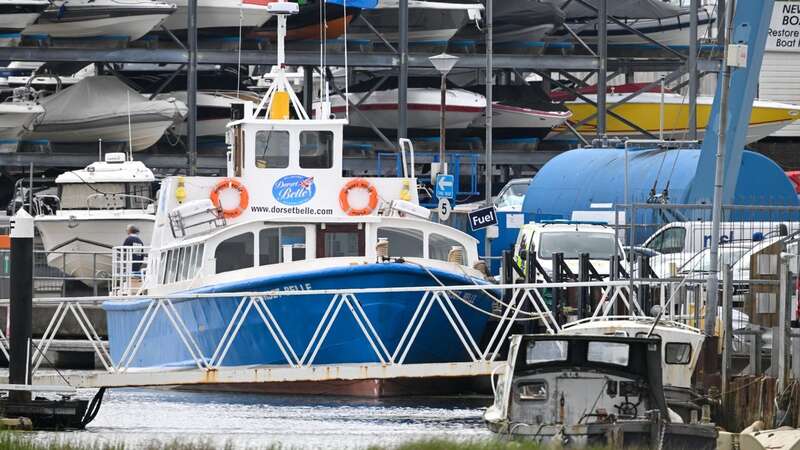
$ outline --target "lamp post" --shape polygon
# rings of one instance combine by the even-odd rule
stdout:
[[[441,74],[440,124],[439,160],[440,168],[439,173],[447,174],[446,164],[444,156],[445,150],[445,135],[446,131],[445,126],[446,102],[446,76],[455,65],[459,58],[456,56],[443,53],[428,58],[433,65]]]

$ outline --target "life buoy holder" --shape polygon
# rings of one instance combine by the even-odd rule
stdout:
[[[246,209],[249,203],[249,194],[246,188],[241,182],[231,178],[227,178],[217,183],[210,194],[210,198],[214,206],[222,210],[223,216],[227,219],[235,218],[241,215]],[[223,209],[219,197],[220,192],[226,189],[234,189],[238,191],[239,195],[239,204],[236,208]]]
[[[340,207],[344,212],[350,216],[363,216],[368,215],[377,207],[378,201],[378,191],[368,180],[361,178],[350,180],[341,190],[339,196]],[[369,194],[369,200],[367,206],[363,208],[352,208],[349,202],[349,191],[356,188],[366,189]]]

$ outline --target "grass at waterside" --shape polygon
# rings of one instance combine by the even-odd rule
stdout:
[[[4,431],[0,433],[0,450],[123,450],[130,448],[149,450],[234,450],[235,446],[230,443],[222,446],[208,441],[192,441],[189,436],[185,442],[176,440],[166,443],[155,441],[149,444],[128,446],[122,443],[111,443],[107,442],[90,444],[69,438],[69,434],[50,437],[41,433],[19,432]],[[404,443],[392,446],[371,446],[368,450],[544,450],[548,447],[525,441],[509,441],[493,439],[463,440],[430,439]],[[292,450],[297,447],[283,446],[278,444],[268,447],[247,447],[269,450]],[[597,447],[595,450],[604,450]],[[357,445],[357,442],[351,443]]]

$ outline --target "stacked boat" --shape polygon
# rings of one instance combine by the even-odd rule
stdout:
[[[28,26],[35,22],[50,4],[49,0],[2,0],[0,3],[0,46],[12,46],[17,45],[21,37],[20,33]]]
[[[131,151],[138,151],[148,148],[157,142],[169,128],[183,120],[187,113],[186,105],[174,99],[151,100],[128,87],[117,78],[110,76],[97,76],[86,78],[68,88],[41,100],[44,112],[36,118],[32,130],[25,132],[25,138],[68,144],[81,143],[95,143],[101,140],[108,143],[119,142],[126,143]]]

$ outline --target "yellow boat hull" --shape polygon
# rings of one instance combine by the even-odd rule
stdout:
[[[688,139],[688,128],[689,106],[684,103],[664,103],[662,111],[661,103],[651,102],[629,102],[614,108],[613,112],[656,136],[663,132],[664,139]],[[800,118],[800,107],[781,103],[756,101],[753,108],[747,138],[749,143],[766,137]],[[607,113],[607,134],[613,136],[642,137],[642,132]],[[597,111],[594,106],[581,101],[565,103],[573,114],[571,121],[573,125],[582,122]],[[704,98],[697,104],[697,129],[701,137],[707,127],[712,107],[710,98]],[[597,117],[589,120],[577,128],[580,133],[586,135],[595,135],[597,131]],[[556,132],[565,131],[566,127],[560,127]],[[609,107],[616,103],[608,102]]]

